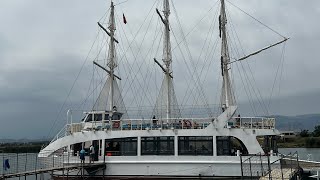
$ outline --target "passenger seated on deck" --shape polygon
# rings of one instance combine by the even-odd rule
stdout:
[[[198,128],[198,124],[195,120],[193,123],[194,129],[197,129]]]
[[[188,120],[183,120],[183,124],[184,128],[190,129],[192,127],[192,123]]]

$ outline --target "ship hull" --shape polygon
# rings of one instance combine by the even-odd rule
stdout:
[[[200,157],[198,161],[196,157],[193,161],[180,162],[176,160],[168,161],[163,161],[161,162],[156,160],[152,161],[123,161],[114,159],[108,162],[106,159],[106,165],[104,169],[99,169],[81,170],[69,172],[58,172],[53,175],[54,179],[59,179],[64,178],[67,176],[75,178],[83,178],[83,176],[87,178],[104,179],[165,179],[207,179],[237,179],[246,176],[259,177],[263,174],[265,174],[268,169],[268,161],[258,161],[250,163],[250,173],[248,164],[241,167],[241,161],[239,156],[229,157],[231,156],[220,156],[220,160],[212,161],[206,161],[201,159],[210,159],[213,157]],[[270,158],[270,162],[275,161],[279,158],[275,156]],[[162,157],[166,159],[171,157]],[[176,159],[173,156],[172,159]]]

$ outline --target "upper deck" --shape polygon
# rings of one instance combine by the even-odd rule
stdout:
[[[94,121],[88,122],[74,123],[66,124],[62,130],[57,134],[51,142],[63,137],[77,132],[94,131],[140,131],[161,130],[165,130],[169,129],[173,130],[178,129],[204,129],[212,124],[215,128],[215,122],[218,118],[176,118],[172,119],[138,119],[108,120]],[[235,129],[275,129],[275,118],[257,117],[233,117],[225,124],[224,128]]]

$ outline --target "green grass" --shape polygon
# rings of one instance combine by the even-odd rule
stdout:
[[[281,148],[320,148],[320,137],[295,137],[297,138],[288,139],[285,141],[279,140],[278,143],[278,147]]]

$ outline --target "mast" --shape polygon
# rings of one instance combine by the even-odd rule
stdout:
[[[120,43],[115,37],[116,26],[115,23],[115,13],[114,9],[115,5],[111,0],[110,15],[107,28],[106,28],[99,22],[97,23],[100,28],[110,37],[110,40],[108,46],[107,58],[107,62],[106,66],[102,66],[97,62],[93,61],[93,64],[97,66],[103,70],[108,73],[108,77],[104,84],[96,101],[93,108],[95,110],[104,111],[108,111],[110,120],[111,120],[114,112],[121,116],[116,117],[122,118],[124,114],[128,119],[127,111],[120,91],[117,80],[121,80],[121,77],[115,74],[115,69],[118,67],[116,51],[116,43]]]
[[[157,98],[156,103],[154,110],[155,115],[161,118],[165,116],[169,124],[169,119],[181,117],[180,111],[178,105],[177,99],[175,93],[173,84],[172,65],[172,57],[170,37],[170,27],[169,23],[170,9],[169,0],[163,0],[163,16],[157,8],[156,11],[164,25],[163,49],[162,59],[163,65],[158,61],[154,58],[155,63],[163,70],[164,76],[159,94]],[[165,106],[165,108],[162,107]]]
[[[109,26],[108,28],[110,32],[110,37],[111,39],[109,45],[108,59],[107,66],[109,67],[110,71],[109,75],[110,75],[111,80],[110,89],[110,93],[109,104],[110,105],[109,109],[111,113],[113,111],[114,103],[114,70],[117,66],[116,62],[115,61],[115,45],[114,36],[116,28],[115,28],[114,9],[114,5],[112,1],[111,2],[111,9],[109,22]]]
[[[171,102],[170,93],[171,85],[170,81],[171,79],[170,75],[172,59],[171,50],[170,38],[169,23],[169,17],[170,13],[169,0],[164,0],[164,12],[163,10],[164,16],[164,22],[165,28],[164,32],[165,32],[164,40],[164,44],[163,61],[165,63],[165,67],[166,73],[165,71],[165,76],[167,87],[167,97],[166,111],[167,121],[169,120],[171,112],[170,111]]]
[[[230,59],[228,46],[227,35],[227,30],[226,26],[227,22],[227,18],[225,10],[225,1],[221,0],[221,9],[219,18],[219,22],[220,36],[222,40],[221,51],[221,68],[223,80],[222,90],[221,101],[221,105],[222,111],[224,111],[229,107],[235,105],[234,97],[231,84],[228,65],[230,64]]]

